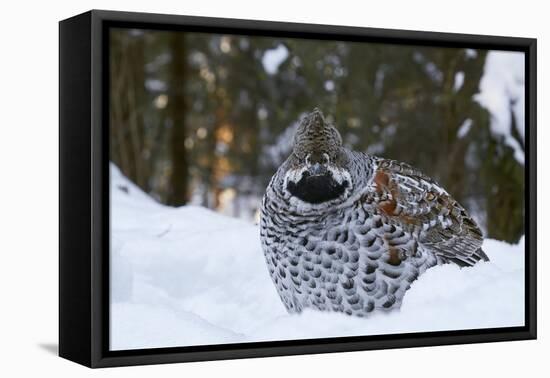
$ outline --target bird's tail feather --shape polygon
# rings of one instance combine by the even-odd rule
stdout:
[[[465,255],[456,255],[450,258],[448,258],[448,262],[454,263],[462,267],[466,267],[475,265],[478,261],[489,261],[489,257],[485,253],[480,247],[473,253],[467,256]]]

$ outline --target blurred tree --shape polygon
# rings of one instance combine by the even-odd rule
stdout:
[[[112,33],[113,48],[111,50],[111,111],[110,116],[111,124],[110,135],[112,146],[112,159],[120,167],[121,171],[143,188],[148,189],[147,179],[150,173],[148,163],[144,153],[144,131],[143,116],[144,92],[143,87],[145,82],[144,71],[144,44],[143,33]]]

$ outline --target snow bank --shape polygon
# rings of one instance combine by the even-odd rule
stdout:
[[[524,242],[514,246],[488,239],[483,246],[492,261],[465,269],[450,265],[433,268],[416,281],[406,295],[401,310],[390,313],[376,313],[366,319],[346,316],[342,314],[307,311],[300,315],[287,314],[269,277],[260,246],[257,226],[198,207],[169,208],[158,204],[126,179],[115,166],[111,166],[111,346],[113,350],[306,338],[496,327],[523,325],[524,281]]]

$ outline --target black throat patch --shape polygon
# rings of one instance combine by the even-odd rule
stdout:
[[[349,185],[348,181],[343,181],[341,185],[333,178],[331,173],[329,172],[322,175],[310,175],[307,171],[302,174],[301,179],[296,183],[288,181],[287,186],[287,190],[294,196],[305,202],[315,204],[326,202],[341,196]]]

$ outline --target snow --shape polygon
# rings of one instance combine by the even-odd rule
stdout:
[[[274,165],[279,166],[288,156],[292,150],[294,141],[294,136],[299,126],[299,122],[293,122],[290,126],[286,127],[280,135],[276,136],[273,144],[264,147],[264,156],[261,157],[265,163]],[[303,117],[303,113],[299,118],[301,119]]]
[[[457,133],[457,137],[460,139],[464,138],[468,133],[470,131],[473,121],[469,118],[467,118],[461,125],[458,130]]]
[[[465,75],[464,72],[460,71],[455,74],[455,75],[453,87],[454,92],[458,92],[462,87],[464,82]]]
[[[148,79],[145,81],[145,85],[146,89],[152,92],[162,92],[167,90],[167,86],[165,82],[161,80],[155,79]]]
[[[276,48],[268,50],[265,52],[262,58],[262,63],[266,72],[271,75],[276,74],[280,65],[288,58],[289,52],[287,48],[283,45],[279,44]]]
[[[491,115],[491,130],[493,134],[504,137],[505,143],[513,149],[516,160],[523,165],[525,159],[524,152],[520,144],[512,135],[511,124],[510,104],[513,104],[512,108],[520,136],[524,141],[525,119],[525,55],[521,52],[491,51],[487,55],[483,76],[480,83],[480,93],[474,97],[481,105],[488,109]]]
[[[334,81],[330,80],[326,80],[328,81],[325,81],[324,86],[326,91],[333,91],[335,87],[335,85]]]
[[[466,49],[465,52],[465,54],[468,59],[472,59],[476,58],[478,54],[476,50],[472,49]]]
[[[514,326],[524,325],[524,249],[523,240],[516,246],[493,240],[485,240],[484,249],[491,259],[491,263],[481,263],[472,268],[461,269],[452,265],[440,266],[430,269],[416,281],[406,295],[401,310],[385,313],[375,313],[367,318],[357,318],[337,313],[325,313],[308,310],[299,315],[287,314],[270,279],[260,246],[258,226],[221,215],[201,207],[188,206],[177,208],[167,207],[157,203],[125,178],[115,166],[111,165],[111,341],[111,350],[310,338]]]

